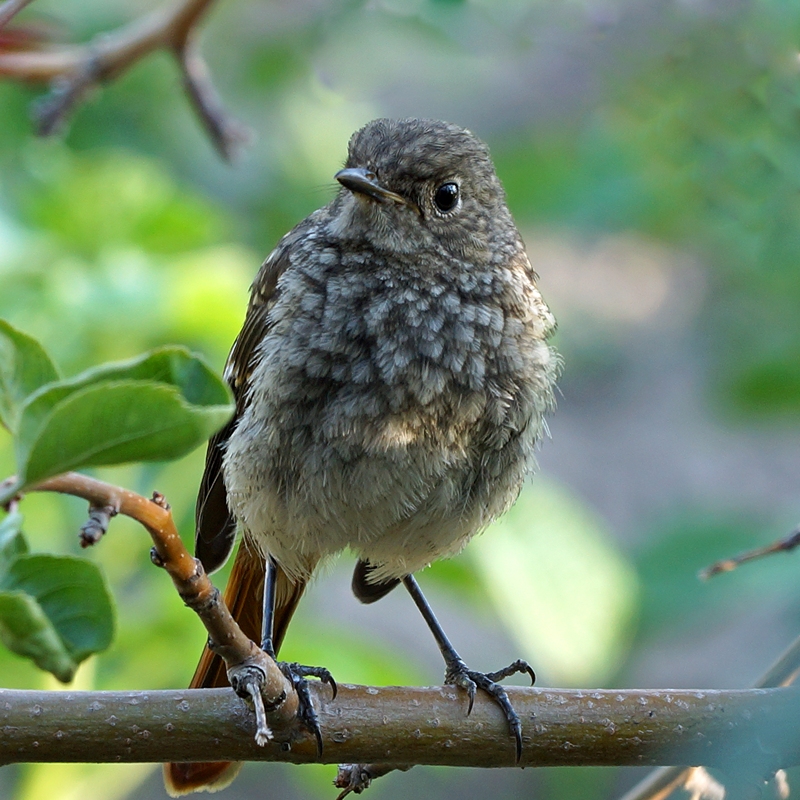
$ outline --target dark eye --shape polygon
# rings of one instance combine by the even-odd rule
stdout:
[[[434,202],[437,208],[442,212],[448,212],[454,209],[458,203],[459,195],[459,188],[457,184],[453,182],[447,182],[438,187],[434,195]]]

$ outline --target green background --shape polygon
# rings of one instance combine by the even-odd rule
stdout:
[[[794,557],[778,557],[702,584],[695,573],[710,562],[789,532],[800,516],[800,60],[800,3],[700,0],[679,3],[530,0],[411,0],[263,2],[241,0],[214,7],[204,27],[203,48],[228,109],[254,132],[254,140],[232,167],[220,162],[190,109],[169,56],[156,53],[79,108],[64,137],[43,141],[32,136],[28,108],[42,90],[0,82],[0,315],[41,340],[65,374],[176,342],[203,353],[219,371],[243,318],[249,281],[279,236],[331,197],[350,133],[375,116],[432,116],[466,125],[488,142],[545,294],[559,321],[558,345],[566,364],[558,410],[540,455],[541,470],[510,515],[456,558],[419,577],[455,644],[474,668],[494,669],[522,655],[531,660],[543,685],[737,687],[750,685],[796,634],[799,620]],[[182,687],[191,675],[205,633],[148,557],[148,537],[129,520],[116,519],[107,538],[90,555],[104,570],[119,607],[115,643],[79,669],[76,688]],[[441,680],[440,657],[407,598],[396,592],[374,607],[360,607],[348,594],[350,560],[345,557],[316,581],[293,623],[284,652],[292,659],[327,665],[341,682],[434,683]],[[417,769],[381,779],[368,790],[373,798],[612,798],[639,777],[637,770],[476,770]],[[18,800],[164,798],[159,776],[148,766],[47,765],[0,771],[0,795]],[[57,38],[81,42],[157,4],[38,0],[18,20],[43,25]],[[98,475],[146,494],[157,488],[166,495],[188,540],[203,456],[200,449],[180,462],[99,470]],[[333,797],[333,768],[248,765],[225,797]],[[24,500],[25,529],[33,550],[76,554],[85,504],[47,495]],[[58,687],[20,658],[0,650],[0,681],[5,687]],[[10,440],[0,437],[0,474],[14,472]]]

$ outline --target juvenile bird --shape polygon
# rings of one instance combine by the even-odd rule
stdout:
[[[334,176],[341,186],[335,198],[287,233],[264,262],[254,282],[244,325],[231,350],[225,373],[238,402],[234,419],[210,441],[197,507],[196,553],[209,573],[220,566],[231,551],[238,527],[243,535],[224,599],[247,634],[274,654],[316,565],[348,546],[358,557],[351,588],[362,602],[372,603],[403,582],[427,621],[446,661],[446,681],[467,690],[470,708],[477,687],[489,693],[504,710],[520,757],[521,724],[498,680],[516,671],[533,672],[524,661],[489,675],[469,669],[451,645],[426,602],[412,574],[437,559],[452,555],[512,505],[534,463],[534,448],[553,402],[559,359],[547,342],[556,325],[536,286],[536,277],[508,208],[487,147],[469,131],[443,121],[377,119],[352,135],[345,167]],[[223,786],[231,778],[232,764],[169,764],[164,774],[172,794]],[[191,686],[227,685],[223,663],[206,649]],[[291,675],[302,694],[307,675],[329,678],[326,670],[299,667]],[[305,689],[304,720],[322,742],[318,723]]]

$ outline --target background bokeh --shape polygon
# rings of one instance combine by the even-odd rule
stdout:
[[[204,49],[227,107],[253,130],[255,140],[233,167],[220,162],[190,110],[169,57],[149,57],[81,108],[63,139],[34,139],[27,112],[37,90],[0,82],[0,316],[42,340],[66,374],[168,342],[188,344],[220,369],[244,316],[249,281],[281,234],[331,197],[350,133],[375,116],[432,116],[467,125],[489,143],[545,294],[559,320],[558,346],[566,364],[557,412],[541,450],[540,471],[509,516],[457,558],[423,572],[421,582],[454,642],[471,665],[490,670],[523,655],[535,666],[542,685],[745,688],[796,635],[800,622],[796,556],[773,558],[702,584],[696,572],[712,561],[787,533],[800,517],[800,4],[773,0],[282,0],[241,0],[216,6],[204,27]],[[159,688],[185,685],[205,637],[200,625],[149,560],[147,538],[122,518],[90,556],[102,565],[118,603],[117,634],[112,649],[82,666],[74,685],[80,688]],[[315,582],[293,624],[284,651],[293,660],[325,664],[341,682],[434,683],[441,681],[440,656],[407,597],[395,592],[376,606],[360,607],[349,594],[350,559],[344,557]],[[489,771],[419,768],[379,780],[368,792],[379,798],[611,798],[636,781],[642,771],[587,768]],[[166,796],[151,766],[37,765],[0,770],[0,796],[23,800],[151,800]],[[157,4],[112,0],[38,0],[21,17],[80,42]],[[333,768],[249,764],[224,798],[333,798]],[[147,494],[155,488],[166,494],[188,539],[203,454],[199,451],[180,462],[100,471],[102,476]],[[33,495],[22,504],[33,549],[75,553],[83,503]],[[0,685],[59,688],[20,659],[0,650]],[[10,443],[0,437],[0,472],[14,472]]]

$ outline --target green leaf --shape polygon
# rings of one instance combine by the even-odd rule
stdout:
[[[125,381],[100,384],[75,393],[57,405],[30,446],[23,469],[26,485],[73,469],[138,461],[170,460],[182,456],[206,440],[230,417],[230,406],[194,407],[186,401],[177,387],[150,382]]]
[[[104,580],[97,566],[82,558],[37,554],[19,556],[0,580],[0,639],[13,651],[34,660],[39,667],[48,671],[64,682],[71,681],[78,664],[90,655],[108,647],[113,636],[114,620],[112,602]]]
[[[564,489],[538,475],[530,487],[526,487],[513,509],[468,548],[497,612],[521,647],[524,655],[550,682],[578,685],[601,682],[609,677],[622,659],[631,637],[638,592],[636,575],[603,528],[601,521]]]
[[[0,523],[0,575],[6,572],[9,564],[18,556],[28,552],[28,546],[21,529],[24,516],[18,512],[11,512]]]
[[[16,329],[4,320],[0,320],[0,422],[12,431],[15,429],[20,407],[27,396],[42,386],[59,378],[58,371],[40,344],[34,339]]]
[[[16,446],[19,482],[0,496],[0,502],[26,486],[72,469],[137,461],[157,461],[178,458],[205,441],[229,419],[233,410],[230,388],[205,363],[182,348],[170,347],[157,350],[135,359],[94,368],[73,378],[48,385],[30,397],[21,410]]]
[[[10,650],[31,660],[42,669],[51,673],[64,683],[70,682],[78,665],[70,655],[51,623],[40,606],[33,597],[21,592],[0,591],[0,640]]]
[[[72,394],[93,385],[116,381],[144,381],[168,384],[180,388],[188,401],[196,405],[224,405],[230,403],[230,391],[225,383],[201,360],[182,347],[162,347],[129,360],[104,364],[87,370],[74,377],[51,384],[35,394],[25,404],[20,421],[19,438],[23,441],[31,441],[36,437],[36,432],[57,404]]]

